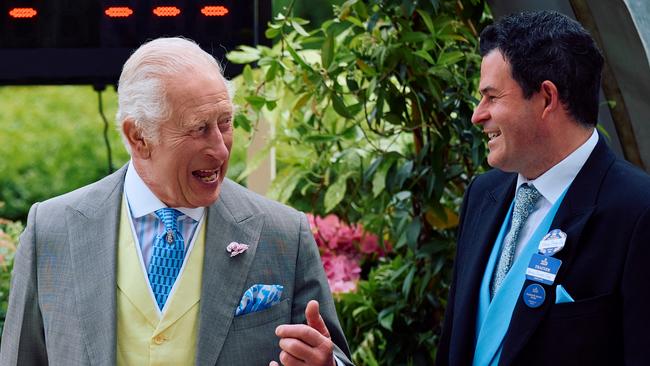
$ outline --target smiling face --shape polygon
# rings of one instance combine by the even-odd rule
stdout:
[[[479,89],[482,97],[472,116],[472,122],[482,126],[489,139],[488,165],[509,172],[517,172],[529,178],[537,173],[545,163],[547,153],[543,142],[545,138],[545,127],[541,117],[544,109],[544,98],[535,92],[530,99],[525,99],[521,88],[512,77],[510,66],[500,51],[494,50],[483,58],[481,66],[481,73]]]
[[[206,207],[215,202],[219,195],[221,185],[226,174],[233,139],[232,116],[233,112],[230,98],[224,81],[217,71],[207,65],[197,67],[181,76],[174,77],[165,82],[167,100],[172,110],[171,117],[160,125],[158,144],[142,139],[142,149],[134,149],[133,160],[136,169],[146,184],[159,199],[170,207]]]

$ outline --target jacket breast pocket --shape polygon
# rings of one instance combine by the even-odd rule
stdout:
[[[521,365],[615,365],[621,364],[622,337],[620,337],[621,325],[621,317],[620,302],[616,294],[610,293],[578,300],[574,302],[555,304],[551,305],[545,318],[539,325],[527,343],[526,349],[522,351],[522,355],[516,364]]]
[[[224,344],[217,363],[218,366],[244,365],[268,365],[271,360],[277,360],[281,351],[278,344],[279,339],[275,334],[276,326],[289,323],[291,319],[291,302],[288,298],[275,305],[264,310],[243,315],[234,318]]]
[[[603,316],[612,316],[612,315],[616,309],[616,299],[615,295],[610,293],[579,300],[572,302],[556,304],[552,305],[549,311],[549,320],[555,319],[585,318]]]
[[[278,323],[278,325],[289,321],[290,315],[290,305],[288,298],[271,307],[261,311],[246,314],[233,318],[232,330],[235,331],[257,327],[274,322],[284,316],[284,321]]]

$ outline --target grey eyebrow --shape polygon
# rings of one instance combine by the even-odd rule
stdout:
[[[491,86],[487,86],[485,87],[480,89],[479,92],[482,95],[491,91],[494,91],[495,89],[495,88]]]

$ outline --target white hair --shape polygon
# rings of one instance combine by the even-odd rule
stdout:
[[[159,142],[160,124],[171,117],[172,112],[166,96],[165,83],[169,78],[183,73],[200,66],[214,67],[215,71],[219,73],[227,87],[231,102],[234,91],[230,82],[224,77],[219,63],[209,54],[203,50],[194,42],[188,39],[179,37],[159,38],[148,42],[139,47],[124,64],[118,85],[118,109],[116,115],[116,122],[126,148],[130,152],[130,148],[121,125],[128,119],[132,119],[142,136],[155,144]]]

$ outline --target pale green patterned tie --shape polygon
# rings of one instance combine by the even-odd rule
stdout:
[[[524,183],[518,190],[515,199],[510,230],[504,239],[500,257],[496,265],[492,281],[491,292],[492,299],[504,281],[508,272],[512,266],[514,261],[517,243],[520,233],[530,213],[534,211],[535,206],[541,195],[535,187]]]

